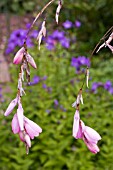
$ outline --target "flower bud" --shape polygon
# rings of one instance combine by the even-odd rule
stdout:
[[[25,50],[23,46],[16,54],[13,60],[13,64],[20,64],[22,61],[24,54]]]

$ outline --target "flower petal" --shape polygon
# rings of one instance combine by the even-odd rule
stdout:
[[[23,113],[23,109],[21,103],[19,103],[17,111],[17,115],[20,129],[22,132],[24,129],[24,122]]]
[[[73,137],[77,138],[77,134],[79,129],[79,124],[80,120],[79,111],[77,109],[74,116],[73,130]]]
[[[27,133],[31,139],[35,139],[33,138],[37,135],[38,137],[39,133],[36,133],[31,127],[28,123],[25,123],[25,129]]]
[[[24,118],[25,122],[26,122],[30,125],[33,130],[39,133],[43,132],[42,131],[42,128],[34,122],[26,117],[24,115]]]
[[[17,114],[15,114],[12,120],[12,130],[14,134],[20,133],[19,132],[20,130],[18,121]]]
[[[98,140],[101,140],[101,136],[93,129],[87,126],[85,126],[84,134],[85,138],[89,141],[88,142],[97,144]]]
[[[25,142],[24,134],[21,130],[19,133],[20,140],[23,142]]]
[[[79,122],[79,128],[77,134],[76,139],[83,139],[84,131],[85,125],[83,121],[81,119]]]
[[[83,139],[86,145],[91,152],[95,154],[100,151],[97,145],[93,143],[88,142],[85,138]]]
[[[31,141],[29,135],[25,134],[25,141],[28,147],[31,147]]]
[[[18,101],[17,97],[13,100],[12,100],[4,114],[4,116],[8,116],[13,110],[16,105],[17,105],[17,101]]]

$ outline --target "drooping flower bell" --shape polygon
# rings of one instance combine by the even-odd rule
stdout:
[[[80,119],[79,110],[76,110],[74,117],[73,130],[73,137],[77,139],[82,139],[85,143],[88,148],[91,152],[97,154],[95,153],[99,152],[99,149],[97,145],[98,141],[101,140],[101,136],[93,129],[87,126],[85,126],[84,122],[81,120]]]
[[[31,146],[31,139],[34,139],[34,137],[39,136],[39,135],[42,131],[41,127],[37,125],[37,124],[26,117],[24,115],[23,120],[23,125],[24,129],[22,131],[22,128],[20,126],[22,122],[22,119],[20,124],[19,121],[20,121],[17,114],[15,114],[12,120],[12,130],[14,134],[19,134],[20,138],[20,140],[24,142],[26,146],[26,151],[28,155],[28,151]]]

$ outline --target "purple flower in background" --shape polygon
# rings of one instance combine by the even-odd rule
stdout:
[[[108,90],[110,94],[113,94],[113,87],[112,87]]]
[[[46,86],[48,85],[44,84],[43,83],[42,88],[46,89],[48,87]]]
[[[77,20],[75,21],[75,25],[78,29],[81,25],[81,22]]]
[[[57,99],[55,99],[54,102],[55,106],[58,106],[59,104],[59,103]]]
[[[101,82],[94,82],[92,85],[92,86],[91,90],[96,93],[97,91],[98,86],[99,87],[103,87],[103,83]]]
[[[110,82],[109,80],[105,82],[107,83],[104,84],[104,88],[107,90],[109,90],[112,86],[111,80]]]
[[[73,56],[71,62],[71,66],[72,66],[76,68],[76,71],[80,71],[80,67],[82,66],[86,66],[90,67],[90,62],[89,58],[87,58],[84,56],[79,56],[78,58],[74,57]]]
[[[92,90],[94,93],[96,91],[98,87],[98,83],[96,82],[95,81],[92,85],[91,91]]]
[[[17,29],[19,30],[15,30],[12,32],[8,41],[8,45],[6,50],[5,53],[8,54],[14,51],[17,46],[19,46],[19,47],[23,46],[24,41],[26,37],[27,31],[23,29]],[[28,47],[32,47],[34,45],[32,41],[32,38],[36,38],[36,37],[38,33],[38,32],[34,30],[34,32],[33,30],[31,34],[29,38],[28,36],[27,42],[26,42]]]
[[[50,114],[51,111],[48,109],[46,111],[47,114]]]
[[[90,67],[90,62],[89,58],[87,58],[84,56],[79,56],[78,59],[78,63],[81,65],[85,65],[89,67]]]
[[[48,79],[47,78],[47,76],[45,76],[41,79],[44,80]]]
[[[46,42],[46,46],[48,50],[52,50],[56,47],[55,46],[58,42],[65,48],[69,48],[70,44],[70,40],[66,37],[64,32],[62,31],[55,30],[51,35],[47,37]]]
[[[31,83],[30,84],[30,85],[34,85],[39,83],[40,81],[40,77],[38,76],[34,76]]]
[[[32,38],[37,38],[38,34],[38,31],[37,30],[33,30],[30,36]]]
[[[51,93],[52,92],[52,88],[51,87],[47,87],[47,91]]]
[[[56,30],[51,34],[53,35],[51,35],[53,39],[60,40],[63,38],[64,38],[64,33],[65,32]]]
[[[56,42],[52,36],[51,35],[47,37],[46,42],[46,48],[49,50],[53,50],[55,47]]]
[[[3,96],[2,95],[2,87],[0,87],[0,100],[1,100]]]
[[[27,29],[29,29],[31,25],[31,23],[27,23],[26,26]]]
[[[68,38],[64,37],[64,38],[60,40],[61,45],[66,48],[69,48],[70,46],[70,40]]]
[[[64,112],[68,111],[61,105],[60,104],[60,109]]]
[[[96,93],[98,88],[101,87],[102,87],[106,90],[111,94],[113,94],[113,87],[111,81],[107,80],[109,81],[105,81],[107,82],[104,84],[101,82],[94,82],[92,85],[92,86],[91,90]]]
[[[72,28],[73,25],[71,21],[67,20],[63,23],[63,27],[66,29]]]

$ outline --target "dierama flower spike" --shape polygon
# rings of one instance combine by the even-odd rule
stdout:
[[[57,10],[56,8],[56,12],[55,19],[56,17],[56,22],[58,25],[58,20],[60,11],[62,7],[62,2],[63,1],[59,0]]]
[[[16,54],[13,60],[13,64],[20,64],[22,61],[24,54],[25,50],[23,46]]]

